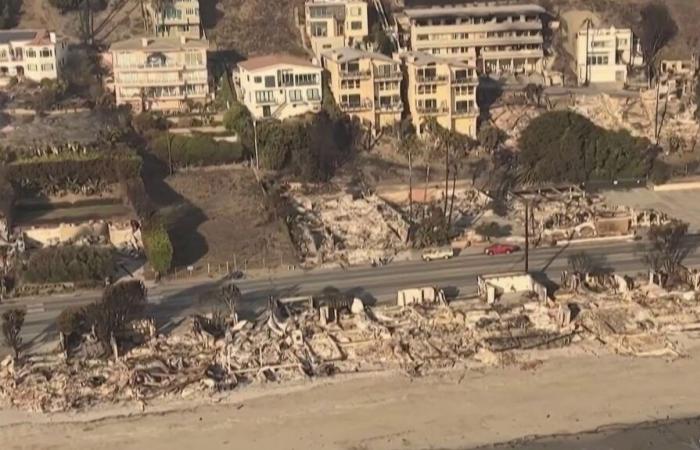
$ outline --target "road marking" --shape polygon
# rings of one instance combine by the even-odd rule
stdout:
[[[44,306],[43,303],[41,304],[33,305],[27,308],[27,314],[29,314],[42,313],[46,311]]]

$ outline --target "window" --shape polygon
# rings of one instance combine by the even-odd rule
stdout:
[[[468,87],[469,86],[456,86],[455,89],[455,95],[460,96],[466,95],[470,93]]]
[[[53,53],[51,49],[47,48],[42,48],[42,49],[40,52],[40,56],[43,58],[49,57],[53,56]]]
[[[308,100],[320,100],[320,97],[319,90],[315,88],[310,88],[312,89],[307,89],[307,96]]]
[[[31,49],[27,49],[25,52],[25,54],[28,58],[32,58],[36,57],[36,53],[35,50]]]
[[[35,64],[28,64],[27,66],[27,70],[30,71],[37,71],[37,65]]]
[[[274,92],[272,91],[257,91],[255,92],[256,102],[259,103],[264,103],[273,102],[274,100]]]
[[[358,94],[352,94],[350,95],[342,95],[341,98],[341,103],[346,104],[350,106],[360,106],[361,101],[360,100],[360,95]]]
[[[618,41],[618,45],[621,46],[626,46],[628,44],[628,40],[626,39],[619,39]]]
[[[54,67],[55,66],[51,63],[46,63],[48,64],[42,64],[41,66],[41,70],[44,71],[53,71]]]
[[[470,101],[457,101],[455,105],[456,106],[456,110],[460,112],[468,112],[472,109]]]
[[[276,87],[276,81],[274,76],[265,76],[264,81],[264,83],[265,87],[270,88],[272,88]]]
[[[200,66],[204,64],[204,62],[202,54],[198,52],[187,52],[185,55],[185,65],[188,66]]]
[[[417,35],[417,40],[420,41],[425,41],[429,40],[429,35],[427,34],[421,34]]]
[[[327,36],[328,32],[327,31],[327,23],[325,22],[312,22],[311,25],[311,36],[314,37],[323,37]]]
[[[436,85],[419,85],[418,88],[418,94],[435,94],[437,89]]]
[[[294,86],[294,75],[290,72],[282,72],[280,71],[278,76],[280,80],[280,86]]]
[[[594,48],[602,48],[606,47],[606,42],[604,41],[594,41],[591,43],[591,47]]]
[[[300,89],[289,90],[289,98],[291,102],[298,102],[303,101],[302,92]]]
[[[360,81],[358,80],[342,80],[341,83],[341,89],[359,89],[360,85]]]
[[[317,78],[317,74],[298,74],[294,76],[296,86],[302,86],[313,85],[318,84]]]
[[[194,13],[194,9],[192,8],[187,8],[185,11],[186,15],[193,15]]]
[[[361,8],[359,7],[352,7],[354,8],[350,8],[350,16],[360,16],[361,14]]]
[[[255,76],[254,79],[254,83],[260,83],[262,82],[262,78],[259,76]]]
[[[352,21],[350,24],[351,31],[352,30],[360,30],[364,27],[361,25],[363,25],[362,21]]]

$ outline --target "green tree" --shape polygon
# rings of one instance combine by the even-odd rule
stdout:
[[[488,241],[490,242],[492,238],[498,238],[510,236],[511,234],[512,227],[508,224],[503,225],[493,221],[489,222],[481,223],[474,229],[479,234],[487,238]]]
[[[173,253],[173,248],[167,231],[161,219],[157,216],[150,219],[143,229],[142,236],[146,256],[157,276],[165,274],[171,268]]]
[[[139,318],[145,308],[147,299],[145,286],[140,280],[130,280],[116,283],[107,287],[104,291],[101,300],[91,305],[88,311],[90,321],[95,327],[96,334],[106,354],[112,354],[112,341],[116,341],[115,333],[122,331],[129,322]]]
[[[24,309],[14,308],[4,312],[2,315],[2,331],[5,344],[13,350],[15,359],[19,359],[19,357],[23,341],[20,335],[24,322],[26,312]]]
[[[375,48],[378,52],[387,56],[391,56],[395,50],[394,44],[382,27],[379,23],[375,23],[372,29],[372,38]]]
[[[247,108],[241,102],[233,102],[228,111],[224,114],[223,123],[227,130],[236,133],[241,143],[248,148],[252,148],[254,136],[253,129],[253,119]]]
[[[7,29],[12,28],[16,26],[18,21],[18,17],[20,13],[22,3],[21,0],[0,0],[0,29]]]
[[[534,182],[584,182],[592,180],[603,180],[610,181],[622,178],[642,178],[648,175],[652,170],[658,150],[646,139],[631,136],[628,131],[611,131],[600,128],[584,117],[576,113],[568,111],[555,111],[545,113],[534,119],[522,133],[519,141],[520,153],[519,161],[521,173],[525,181]]]
[[[495,151],[498,145],[504,141],[506,137],[505,133],[497,127],[489,123],[487,123],[480,128],[478,134],[478,140],[482,147],[489,152]]]

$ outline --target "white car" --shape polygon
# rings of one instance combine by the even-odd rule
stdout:
[[[454,256],[454,251],[452,247],[445,247],[433,249],[429,249],[423,252],[422,257],[423,261],[430,261],[442,259],[448,259]]]

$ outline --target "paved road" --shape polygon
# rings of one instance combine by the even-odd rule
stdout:
[[[482,274],[523,270],[524,253],[489,257],[473,252],[453,259],[427,263],[420,261],[395,262],[383,267],[364,267],[292,272],[274,277],[243,280],[237,282],[244,297],[239,313],[246,317],[263,310],[270,295],[287,296],[319,293],[328,288],[334,288],[361,298],[368,304],[394,302],[397,289],[432,285],[444,288],[448,296],[467,297],[476,294],[476,276]],[[612,268],[619,273],[634,274],[645,270],[643,242],[617,241],[602,244],[561,246],[532,250],[530,258],[530,270],[544,272],[552,280],[558,280],[561,272],[567,267],[567,257],[573,253],[583,251],[595,258],[600,266]],[[169,326],[195,311],[210,308],[199,301],[202,296],[216,288],[218,282],[198,280],[163,284],[149,289],[149,310],[162,326]],[[25,305],[28,311],[24,332],[24,341],[34,343],[53,342],[56,338],[55,318],[66,306],[94,302],[101,295],[96,292],[84,292],[41,298],[26,298],[7,301],[0,306],[0,311],[12,306]],[[692,236],[688,241],[692,251],[684,262],[691,267],[700,266],[700,253],[696,250],[700,242],[700,236]]]

